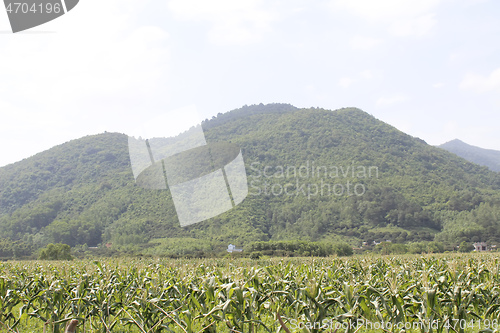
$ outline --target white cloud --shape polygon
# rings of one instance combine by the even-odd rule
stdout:
[[[364,79],[368,79],[366,80],[374,78],[374,75],[372,71],[370,70],[366,70],[362,72],[361,71],[360,76]]]
[[[464,5],[467,6],[472,6],[474,5],[486,3],[492,1],[490,0],[464,0]]]
[[[128,0],[109,0],[104,3],[97,0],[85,0],[66,15],[32,30],[55,32],[48,34],[0,34],[1,73],[0,88],[0,116],[2,120],[0,135],[0,155],[6,151],[7,142],[26,143],[26,147],[21,148],[24,157],[68,140],[105,130],[127,132],[136,124],[137,116],[146,117],[154,112],[162,111],[169,100],[169,75],[170,54],[168,33],[160,28],[148,26],[135,21],[135,15],[148,3]],[[8,157],[1,156],[0,165],[10,162],[20,157],[10,152]]]
[[[66,113],[78,110],[86,113],[100,111],[110,112],[103,103],[110,102],[115,109],[128,106],[134,98],[136,103],[144,103],[144,98],[156,93],[165,95],[164,91],[159,90],[167,70],[169,52],[167,43],[169,34],[159,28],[135,25],[130,17],[141,5],[132,6],[127,10],[127,2],[113,1],[114,5],[110,3],[105,4],[95,1],[94,6],[85,6],[93,1],[87,0],[66,15],[57,20],[48,29],[57,31],[53,34],[39,35],[15,35],[5,47],[0,49],[2,56],[0,67],[4,83],[8,82],[6,89],[16,105],[30,103],[36,104],[39,109],[54,110],[62,110]],[[102,11],[95,11],[96,4]],[[111,10],[116,15],[108,15]]]
[[[460,84],[461,89],[473,91],[479,93],[484,93],[489,92],[496,91],[500,93],[500,68],[497,68],[491,73],[487,76],[471,73],[467,74]]]
[[[449,54],[448,59],[449,64],[453,66],[459,66],[464,64],[469,56],[464,52],[453,52]]]
[[[367,80],[373,79],[375,76],[375,75],[372,70],[367,69],[358,74],[364,79]]]
[[[435,83],[431,86],[434,88],[439,89],[437,88],[442,88],[444,85],[444,83],[440,82],[436,82],[438,83]]]
[[[380,39],[373,38],[356,35],[349,41],[349,44],[353,49],[358,50],[368,50],[378,45],[383,41]]]
[[[420,37],[430,32],[437,22],[435,18],[434,11],[442,0],[422,0],[420,1],[410,0],[331,0],[330,4],[334,11],[344,10],[371,22],[384,24],[388,26],[388,31],[395,36],[415,36]]]
[[[399,130],[406,133],[411,133],[413,129],[412,123],[408,120],[406,120],[399,116],[391,116],[384,120]]]
[[[277,19],[276,13],[269,9],[269,4],[267,4],[265,11],[262,7],[263,1],[259,0],[215,0],[211,1],[201,0],[170,0],[168,4],[170,9],[181,19],[206,22],[209,22],[212,26],[208,32],[208,37],[211,42],[217,44],[229,44],[244,45],[259,42],[265,34],[271,32],[271,23]]]
[[[342,87],[346,88],[350,86],[351,84],[355,82],[356,81],[352,78],[348,77],[344,77],[340,79],[338,84]]]
[[[375,77],[372,70],[365,70],[363,71],[358,73],[350,76],[346,76],[342,77],[338,80],[338,85],[344,88],[347,88],[351,86],[355,83],[358,83],[363,81],[367,81],[372,79]]]
[[[393,20],[398,18],[417,17],[432,11],[442,0],[422,0],[418,1],[412,0],[379,0],[375,1],[371,0],[332,0],[332,6],[345,9],[355,14],[367,19],[376,21],[385,20]]]
[[[4,32],[11,31],[11,25],[10,27],[8,16],[6,10],[5,12],[1,6],[0,15],[0,31]]]
[[[461,130],[457,122],[453,121],[449,121],[445,123],[443,127],[443,132],[446,136],[451,137],[457,138]]]
[[[408,99],[406,96],[402,95],[393,95],[395,96],[381,97],[377,100],[376,105],[379,107],[384,107],[391,106],[395,104],[401,103],[407,100]]]
[[[490,124],[477,125],[465,124],[454,121],[448,121],[443,125],[439,135],[442,137],[446,138],[445,141],[449,141],[455,139],[459,139],[469,144],[478,146],[479,147],[487,149],[499,149],[491,146],[496,144],[494,137],[497,132],[498,134],[498,127],[494,124],[488,125]],[[445,143],[441,138],[441,142],[434,140],[437,144]]]
[[[399,20],[395,21],[389,29],[393,35],[402,37],[406,36],[410,36],[421,37],[428,34],[432,29],[436,25],[437,21],[435,18],[435,14],[431,13],[413,18],[409,18],[406,20]]]
[[[151,117],[138,120],[135,128],[130,131],[129,135],[146,138],[173,136],[201,123],[204,119],[194,104],[185,107],[173,110]],[[173,117],[174,113],[177,116]],[[183,115],[180,117],[177,115]]]

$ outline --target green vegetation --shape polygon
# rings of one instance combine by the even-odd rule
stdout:
[[[326,243],[298,241],[281,241],[277,242],[255,242],[248,247],[251,252],[258,252],[264,255],[295,256],[305,256],[326,257],[334,254],[338,256],[349,256],[353,254],[352,247],[345,243]]]
[[[460,244],[459,249],[459,251],[463,253],[471,252],[474,248],[474,246],[464,241]]]
[[[383,242],[375,246],[375,253],[379,253],[383,255],[396,254],[403,254],[410,253],[408,254],[442,253],[445,251],[443,243],[436,242],[417,242],[406,244],[401,244],[389,242]],[[470,251],[462,251],[465,252],[471,252]]]
[[[301,241],[326,244],[346,243],[354,247],[377,251],[371,244],[389,241],[401,245],[396,251],[410,250],[412,243],[439,242],[445,250],[455,250],[460,243],[482,241],[494,246],[500,242],[500,174],[479,166],[403,133],[360,110],[353,108],[330,111],[316,108],[300,109],[284,104],[250,105],[203,122],[207,142],[232,142],[242,148],[249,182],[249,194],[245,201],[230,211],[209,220],[183,228],[179,224],[169,190],[145,190],[135,184],[130,165],[126,135],[109,133],[86,137],[66,143],[14,164],[0,168],[0,258],[36,258],[38,251],[49,244],[64,243],[79,251],[105,255],[115,254],[165,256],[210,256],[223,253],[230,243],[246,248],[257,242]],[[364,192],[359,197],[354,190]],[[292,195],[281,192],[286,188]]]
[[[380,324],[389,332],[400,332],[403,326],[406,332],[458,332],[492,332],[497,329],[500,312],[500,258],[495,254],[448,254],[429,256],[414,256],[337,258],[241,259],[193,259],[189,260],[137,259],[59,262],[20,262],[0,263],[0,330],[12,332],[62,332],[63,326],[71,319],[79,320],[78,332],[206,332],[284,332],[285,325],[291,332],[329,332],[339,328],[336,332],[381,332]]]
[[[69,245],[65,244],[48,244],[45,248],[41,249],[40,252],[39,259],[42,260],[72,260],[73,258],[71,255],[71,249]]]

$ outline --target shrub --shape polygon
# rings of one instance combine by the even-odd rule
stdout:
[[[260,259],[260,257],[263,255],[259,252],[253,252],[252,254],[251,252],[250,258],[255,260]]]
[[[54,244],[50,243],[52,244],[48,244],[45,248],[41,249],[39,257],[40,260],[73,260],[73,257],[71,255],[71,249],[69,245],[65,244]]]
[[[465,241],[463,241],[459,246],[459,252],[465,253],[467,252],[471,252],[474,248],[475,247],[471,244]]]
[[[345,243],[334,243],[333,245],[333,249],[334,253],[338,256],[351,256],[353,255],[353,251],[351,246],[349,244]]]

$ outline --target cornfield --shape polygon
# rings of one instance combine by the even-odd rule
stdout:
[[[499,256],[495,254],[471,254],[463,255],[447,254],[439,256],[421,256],[330,258],[324,259],[300,258],[259,260],[203,259],[198,260],[136,259],[110,259],[95,261],[90,260],[67,262],[16,262],[0,263],[0,332],[63,332],[67,321],[78,319],[77,332],[181,332],[185,333],[206,332],[415,332],[493,332],[497,330],[500,313],[500,267]]]

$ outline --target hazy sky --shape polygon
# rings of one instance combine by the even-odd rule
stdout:
[[[217,114],[251,104],[281,102],[301,107],[320,107],[330,109],[355,106],[396,127],[431,144],[440,144],[458,137],[471,145],[500,150],[500,1],[492,0],[148,0],[81,0],[72,11],[56,20],[23,33],[11,34],[6,12],[0,7],[0,166],[17,161],[58,144],[87,135],[110,131],[146,137],[173,135]]]

